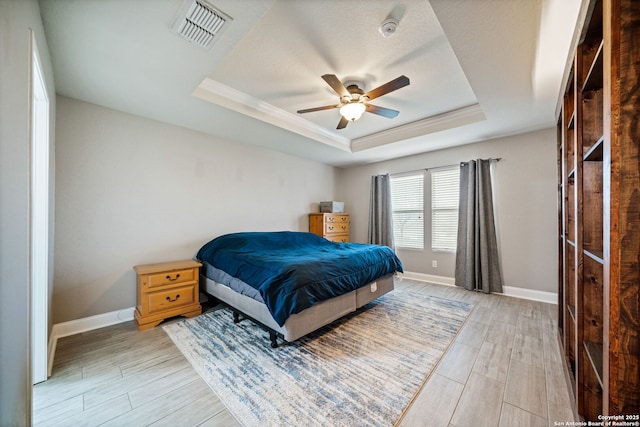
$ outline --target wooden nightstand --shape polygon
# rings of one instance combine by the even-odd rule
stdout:
[[[140,265],[133,267],[137,274],[137,304],[134,316],[139,330],[144,330],[154,327],[167,318],[180,315],[188,317],[192,317],[201,314],[201,306],[199,302],[199,270],[202,264],[192,260],[186,260]]]

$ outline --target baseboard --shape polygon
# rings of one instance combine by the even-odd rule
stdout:
[[[518,298],[548,303],[553,304],[557,304],[558,294],[556,293],[508,286],[504,286],[502,295]],[[451,277],[439,276],[421,273],[411,272],[405,272],[403,276],[407,278],[437,284],[451,286],[455,286],[455,279]]]
[[[452,277],[440,276],[428,274],[413,272],[404,272],[402,276],[411,279],[432,283],[450,286],[455,286],[455,279]]]
[[[134,307],[119,310],[57,324],[53,326],[49,339],[48,348],[48,376],[51,376],[54,358],[58,339],[68,336],[97,329],[108,326],[133,320],[134,318]]]
[[[558,300],[558,296],[557,293],[551,292],[541,291],[524,288],[513,287],[503,286],[504,293],[503,294],[507,296],[536,301],[552,304],[557,304]]]

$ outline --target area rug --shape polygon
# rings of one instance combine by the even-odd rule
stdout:
[[[281,344],[276,350],[270,347],[267,333],[248,320],[233,325],[230,309],[220,309],[164,326],[172,340],[242,426],[392,426],[397,422],[450,344],[473,308],[470,304],[395,289],[352,315],[347,316],[293,343]]]

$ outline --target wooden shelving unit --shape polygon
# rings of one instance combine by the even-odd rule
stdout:
[[[600,415],[636,415],[640,413],[640,159],[640,128],[637,124],[640,99],[640,2],[632,0],[593,0],[589,2],[580,40],[566,86],[558,122],[558,134],[560,222],[559,322],[560,332],[579,415],[586,420],[597,421]]]

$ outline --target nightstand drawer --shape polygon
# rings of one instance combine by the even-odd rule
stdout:
[[[196,302],[197,290],[197,286],[193,285],[173,288],[169,290],[163,290],[146,294],[145,296],[148,301],[148,309],[149,313],[167,310]]]
[[[201,307],[199,303],[199,270],[202,264],[193,260],[182,260],[140,265],[133,267],[137,274],[137,304],[134,315],[139,330],[144,330],[154,327],[167,318],[180,315],[188,317],[192,317],[201,314]]]
[[[169,271],[155,274],[151,274],[146,277],[146,284],[148,287],[152,287],[175,284],[194,281],[196,280],[197,269],[187,269],[181,270]]]

